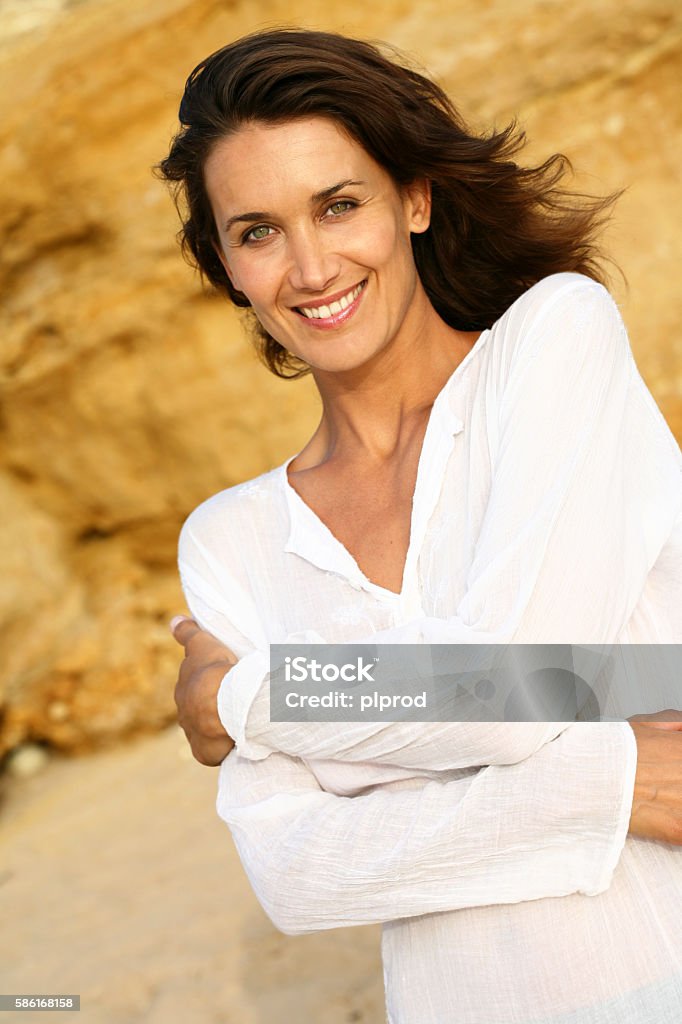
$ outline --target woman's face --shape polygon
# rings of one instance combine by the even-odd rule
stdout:
[[[427,302],[413,261],[410,234],[428,229],[430,208],[428,187],[420,183],[400,191],[385,170],[332,120],[317,117],[273,125],[253,122],[216,144],[205,165],[205,181],[220,237],[220,258],[234,287],[246,295],[263,327],[285,348],[318,370],[338,371],[358,368],[397,340],[418,333],[421,307]]]

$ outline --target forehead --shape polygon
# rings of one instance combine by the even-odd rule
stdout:
[[[204,176],[207,190],[212,203],[223,211],[226,205],[237,204],[249,209],[269,208],[268,204],[297,193],[310,196],[337,181],[389,177],[372,157],[333,120],[316,117],[275,124],[253,123],[242,126],[238,131],[216,143],[206,162]]]

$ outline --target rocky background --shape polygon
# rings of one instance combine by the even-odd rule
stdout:
[[[517,113],[531,140],[529,160],[563,150],[580,172],[575,185],[597,194],[626,186],[608,242],[631,287],[612,277],[642,371],[678,438],[682,433],[682,356],[679,223],[682,8],[672,0],[419,0],[347,1],[335,7],[311,0],[0,0],[0,396],[0,636],[0,756],[30,740],[71,752],[103,745],[139,730],[155,730],[172,718],[172,686],[178,657],[165,621],[183,606],[175,571],[175,545],[182,519],[207,495],[283,461],[317,421],[310,384],[278,382],[257,362],[225,300],[206,294],[177,251],[177,217],[163,185],[150,170],[168,149],[184,79],[196,62],[219,45],[259,26],[297,23],[386,40],[412,53],[439,78],[474,124],[505,123]]]
[[[178,255],[175,210],[151,168],[167,151],[184,79],[195,64],[219,45],[259,26],[296,23],[386,40],[412,53],[446,84],[467,117],[482,126],[518,115],[532,141],[529,161],[563,149],[581,172],[575,186],[596,194],[627,186],[607,240],[631,287],[612,277],[641,369],[678,438],[682,438],[682,362],[679,211],[682,10],[676,0],[387,0],[374,1],[266,0],[0,0],[0,903],[0,992],[81,993],[81,1011],[61,1016],[75,1024],[379,1024],[384,1018],[377,926],[290,938],[276,932],[253,897],[224,826],[214,814],[215,773],[192,762],[184,737],[170,722],[178,650],[167,630],[167,619],[183,607],[175,569],[176,538],[183,518],[207,495],[285,460],[316,422],[317,408],[309,382],[279,382],[258,364],[225,302],[204,292]],[[43,1013],[3,1014],[9,1024],[39,1024]]]

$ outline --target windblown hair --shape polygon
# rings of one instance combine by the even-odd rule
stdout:
[[[468,128],[444,91],[392,51],[390,58],[374,45],[335,34],[291,28],[254,33],[224,47],[201,62],[189,75],[178,114],[182,126],[157,172],[171,184],[183,225],[179,236],[186,259],[238,307],[249,307],[247,296],[233,288],[215,249],[220,243],[204,180],[204,165],[215,144],[249,122],[278,123],[315,115],[332,119],[388,172],[398,187],[427,178],[433,187],[430,229],[411,238],[418,275],[433,306],[446,324],[466,332],[490,327],[519,295],[552,272],[577,271],[605,284],[595,239],[621,192],[598,198],[571,191],[560,185],[572,164],[563,154],[555,154],[538,166],[520,167],[513,158],[527,143],[515,120],[502,131],[479,135]],[[279,377],[299,377],[310,370],[256,323],[256,344],[263,362]]]

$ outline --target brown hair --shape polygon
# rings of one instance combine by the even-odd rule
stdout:
[[[569,191],[558,184],[572,165],[563,154],[555,154],[537,167],[520,167],[512,159],[525,144],[525,135],[513,120],[504,130],[479,136],[468,128],[442,88],[398,59],[389,59],[375,45],[335,34],[293,28],[254,33],[225,46],[201,62],[188,77],[179,112],[182,127],[158,169],[161,176],[174,185],[174,197],[183,221],[180,237],[185,257],[240,308],[250,306],[247,297],[233,288],[217,255],[218,234],[203,178],[203,167],[215,143],[251,120],[275,124],[305,116],[322,116],[336,120],[401,187],[425,177],[432,186],[431,228],[411,237],[417,271],[432,305],[447,324],[465,332],[490,327],[518,296],[543,277],[559,271],[577,271],[604,283],[594,238],[621,192],[599,198]],[[310,369],[257,325],[257,345],[262,359],[275,375],[299,377]]]

